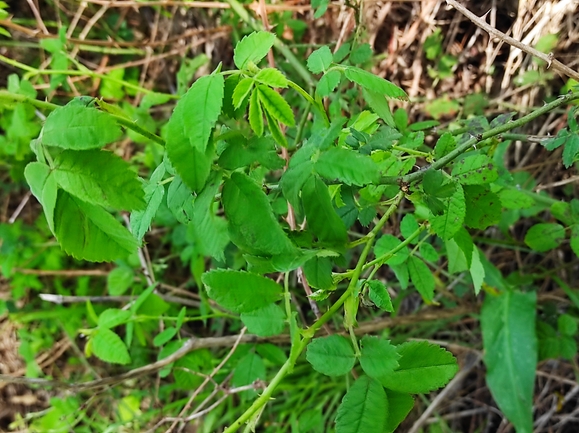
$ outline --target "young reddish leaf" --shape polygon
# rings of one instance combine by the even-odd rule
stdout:
[[[220,305],[236,313],[249,313],[272,304],[280,299],[282,292],[282,288],[271,279],[243,271],[224,270],[218,269],[205,273],[202,278],[203,282],[207,287],[208,296],[213,299]]]

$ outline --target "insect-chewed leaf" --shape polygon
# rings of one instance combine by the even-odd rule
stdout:
[[[229,232],[233,243],[255,255],[278,255],[293,250],[293,246],[274,215],[269,201],[266,195],[258,185],[245,174],[234,172],[224,184],[222,192],[222,201],[225,213],[229,223]]]
[[[267,86],[262,85],[258,85],[259,97],[264,109],[275,119],[288,126],[295,126],[295,120],[293,112],[288,103],[274,90]]]
[[[533,432],[533,393],[538,353],[536,332],[535,328],[537,296],[533,290],[527,293],[509,290],[497,296],[486,296],[481,313],[481,324],[485,354],[484,361],[487,367],[486,381],[496,402],[505,415],[515,426],[518,432]]]
[[[54,213],[54,233],[65,252],[78,259],[98,262],[115,260],[136,252],[137,244],[132,234],[125,228],[111,215],[99,206],[92,205],[74,197],[63,190],[59,190]]]
[[[403,100],[408,100],[407,94],[400,88],[394,84],[384,79],[357,67],[347,66],[345,69],[345,76],[351,81],[365,88],[374,92],[380,93],[389,98],[393,98]]]
[[[41,133],[41,140],[43,144],[50,146],[55,146],[66,149],[80,150],[100,148],[120,138],[122,132],[116,121],[108,114],[93,107],[81,106],[75,103],[60,107],[53,111],[47,118]]]
[[[207,286],[209,297],[225,308],[237,313],[248,313],[267,306],[279,300],[282,294],[282,288],[271,279],[243,271],[225,270],[213,270],[202,275],[202,281]]]
[[[384,388],[375,380],[367,376],[362,376],[357,380],[344,397],[338,409],[336,420],[336,433],[353,433],[384,432],[389,412],[388,400]]]
[[[254,80],[271,87],[282,88],[286,88],[288,85],[288,81],[286,77],[278,70],[273,68],[266,68],[261,70],[255,75]]]
[[[249,62],[256,64],[260,62],[263,59],[274,44],[276,39],[275,35],[271,33],[263,31],[254,32],[249,35],[244,37],[236,46],[234,50],[234,62],[238,69],[242,70],[248,66]]]
[[[312,52],[308,58],[307,62],[307,66],[310,71],[315,74],[321,73],[326,71],[330,66],[333,61],[333,56],[329,47],[324,46]]]
[[[91,338],[92,350],[94,355],[106,362],[125,365],[131,362],[131,358],[127,349],[121,338],[114,332],[107,328],[99,328]]]
[[[302,192],[302,197],[303,205],[307,219],[308,228],[318,239],[322,243],[332,246],[341,247],[347,242],[347,229],[343,222],[334,209],[327,185],[317,176],[314,175],[305,183]]]
[[[337,376],[349,373],[354,366],[356,359],[354,350],[348,339],[342,336],[336,335],[332,335],[327,337],[317,338],[311,341],[307,347],[306,358],[315,370],[323,374],[330,376]]]
[[[403,344],[397,347],[397,351],[400,356],[398,360],[399,367],[392,373],[380,378],[380,381],[384,387],[396,391],[414,394],[419,393],[426,393],[444,386],[455,375],[458,370],[457,362],[455,358],[451,353],[440,347],[424,341],[412,341]]]
[[[485,184],[495,181],[498,177],[498,172],[491,159],[486,155],[479,154],[468,156],[456,162],[452,171],[452,176],[458,179],[461,184],[473,185],[478,184]]]
[[[326,179],[331,180],[337,179],[349,185],[363,186],[370,183],[377,182],[379,175],[379,170],[378,166],[370,157],[351,150],[335,147],[321,153],[315,165],[316,172]]]
[[[65,150],[56,157],[54,175],[56,180],[60,187],[69,193],[87,202],[117,209],[132,210],[143,209],[145,205],[143,188],[137,178],[136,174],[125,161],[111,152],[96,150],[77,151]]]

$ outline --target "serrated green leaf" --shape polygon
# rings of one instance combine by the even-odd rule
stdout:
[[[498,172],[491,159],[486,155],[480,154],[468,156],[456,162],[453,167],[452,176],[457,179],[461,184],[468,185],[486,184],[495,181],[498,177]]]
[[[232,140],[221,154],[218,161],[220,166],[229,170],[234,170],[238,168],[250,166],[256,162],[270,169],[275,170],[285,167],[285,162],[278,154],[274,140],[269,137],[254,137],[247,143],[241,140],[237,141]]]
[[[248,313],[266,306],[279,300],[282,293],[282,288],[271,279],[243,271],[223,270],[219,269],[205,273],[202,278],[203,282],[207,287],[208,296],[213,299],[220,305],[236,313]]]
[[[577,155],[579,152],[579,136],[576,132],[570,135],[569,140],[566,140],[565,145],[562,156],[563,163],[565,168],[569,168],[577,159]]]
[[[112,270],[107,276],[107,287],[108,293],[112,296],[119,296],[125,293],[128,288],[133,284],[134,280],[134,273],[132,269],[125,266],[121,266]]]
[[[372,378],[378,380],[391,374],[395,369],[399,367],[398,360],[400,356],[396,350],[395,346],[391,344],[389,340],[385,340],[374,336],[364,336],[360,342],[361,354],[360,359],[360,363],[365,373]]]
[[[125,345],[120,337],[115,333],[109,329],[105,328],[99,328],[91,337],[90,341],[92,345],[92,351],[95,356],[106,362],[124,365],[131,363],[131,358]]]
[[[306,358],[315,370],[323,374],[330,376],[339,376],[349,373],[354,366],[356,359],[354,350],[349,340],[343,336],[337,335],[331,335],[327,337],[313,339],[307,346]]]
[[[507,209],[526,209],[532,207],[535,203],[533,198],[527,194],[519,190],[512,188],[505,188],[498,193],[502,206]]]
[[[145,199],[146,207],[142,210],[132,212],[130,218],[130,224],[131,230],[138,241],[141,242],[144,236],[148,230],[161,204],[165,191],[164,186],[160,183],[165,173],[165,166],[162,162],[153,173],[148,185],[145,188]]]
[[[312,52],[308,58],[307,62],[307,66],[310,71],[315,74],[321,73],[326,71],[331,65],[333,61],[333,56],[328,46],[324,46]]]
[[[398,360],[399,366],[393,373],[380,379],[381,384],[389,389],[400,392],[413,394],[429,392],[442,387],[448,383],[458,370],[458,365],[454,356],[449,352],[439,346],[423,341],[412,341],[403,344],[397,347],[397,351],[401,357]]]
[[[229,222],[229,231],[232,242],[239,247],[243,248],[256,255],[276,255],[286,253],[292,250],[293,246],[274,215],[267,197],[261,188],[245,174],[235,172],[224,184],[222,194],[222,201],[226,216]]]
[[[269,130],[276,143],[281,146],[287,148],[288,146],[287,140],[285,136],[282,132],[279,124],[277,120],[272,117],[269,111],[265,110],[264,114],[267,120]]]
[[[455,184],[456,188],[451,197],[443,200],[443,213],[440,215],[435,215],[430,219],[432,230],[444,240],[451,239],[462,226],[466,213],[466,207],[464,193],[462,186],[459,184]]]
[[[363,94],[365,100],[372,109],[387,125],[391,127],[395,127],[393,116],[387,101],[383,94],[379,93],[367,88],[363,88]]]
[[[385,255],[401,244],[400,240],[391,234],[387,234],[381,237],[380,237],[374,246],[374,253],[377,259]],[[402,249],[397,252],[390,258],[383,263],[390,265],[400,265],[406,262],[409,256],[409,252],[407,247],[403,247]]]
[[[434,158],[439,159],[446,155],[456,148],[456,138],[450,132],[446,132],[440,136],[436,143],[434,150]]]
[[[316,87],[316,92],[320,97],[324,97],[329,96],[333,92],[340,82],[341,78],[341,72],[337,70],[332,70],[323,75],[318,83]]]
[[[506,291],[497,296],[486,295],[481,313],[481,325],[485,352],[484,361],[487,367],[486,381],[492,394],[500,409],[513,424],[518,432],[527,433],[533,432],[533,395],[537,357],[537,341],[535,331],[536,303],[536,292],[523,293],[518,291]]]
[[[351,51],[349,60],[353,64],[361,64],[366,62],[370,60],[373,54],[372,47],[368,43],[364,43],[357,46]]]
[[[249,113],[248,117],[250,125],[255,134],[259,137],[263,136],[264,128],[263,111],[259,96],[259,91],[256,89],[254,89],[251,95],[249,105]]]
[[[124,257],[136,251],[137,244],[134,238],[127,229],[122,226],[116,219],[102,208],[85,202],[72,196],[63,190],[59,190],[54,213],[55,236],[66,253],[78,259],[97,262],[112,261]]]
[[[132,312],[127,310],[123,310],[115,308],[110,308],[105,310],[99,315],[98,322],[98,326],[101,328],[112,328],[118,326],[127,322],[132,316]]]
[[[122,131],[116,121],[110,115],[95,108],[73,104],[68,104],[54,110],[47,118],[41,133],[41,140],[44,145],[60,147],[65,149],[82,150],[100,148],[119,139],[122,135]]]
[[[247,328],[250,333],[263,337],[267,337],[280,334],[284,329],[286,320],[285,313],[279,305],[273,303],[266,306],[240,315],[241,320]]]
[[[254,79],[250,78],[243,78],[236,86],[232,96],[232,101],[234,109],[238,109],[245,101],[248,95],[253,88],[254,83]]]
[[[435,279],[427,265],[421,260],[412,255],[407,262],[410,279],[417,290],[426,302],[432,302],[434,297]]]
[[[484,280],[485,274],[485,270],[483,264],[481,260],[481,254],[478,249],[479,248],[474,248],[473,251],[472,258],[469,270],[472,278],[475,295],[478,295],[482,287]]]
[[[206,151],[208,142],[222,108],[224,93],[224,77],[220,74],[214,74],[200,77],[178,102],[167,125],[167,150],[174,147],[178,148],[188,144],[190,148],[195,149],[203,155]],[[171,152],[169,156],[179,173],[179,167],[175,164],[177,159],[171,157]],[[185,181],[185,176],[181,172],[180,174]],[[189,170],[195,169],[189,166]]]
[[[369,288],[369,297],[372,302],[379,308],[384,311],[389,312],[393,312],[394,310],[391,299],[390,295],[387,290],[384,284],[377,280],[372,280],[367,283]]]
[[[316,289],[327,290],[333,287],[332,270],[332,262],[330,258],[326,257],[321,257],[315,256],[306,262],[303,266],[304,273],[309,284]]]
[[[525,244],[535,251],[541,252],[545,252],[557,247],[558,247],[565,238],[565,228],[559,224],[553,223],[539,223],[531,227],[527,232],[524,239]]]
[[[234,387],[238,387],[254,383],[257,379],[266,380],[266,370],[265,365],[261,357],[255,353],[250,352],[239,360],[236,366],[231,382]],[[244,391],[243,397],[251,397],[256,395],[256,391],[252,390]]]
[[[211,171],[211,166],[215,153],[214,146],[208,146],[206,152],[202,153],[196,149],[190,147],[189,143],[185,142],[179,142],[174,140],[166,144],[167,154],[172,164],[184,183],[194,192],[198,192],[203,189]]]
[[[278,88],[284,88],[288,87],[288,81],[286,77],[278,70],[273,68],[263,68],[254,76],[254,80],[268,86]]]
[[[370,156],[364,155],[354,151],[335,147],[321,153],[315,164],[315,170],[321,176],[329,180],[333,180],[337,179],[349,185],[363,186],[372,183],[376,183],[379,177],[379,172],[378,165],[374,162]]]
[[[388,98],[393,98],[401,100],[408,100],[408,96],[402,89],[390,82],[369,72],[359,68],[351,66],[346,66],[344,71],[346,78],[362,87],[374,92],[382,94]]]
[[[479,229],[483,230],[490,226],[498,223],[502,215],[502,209],[500,200],[497,194],[491,191],[486,187],[475,185],[468,185],[463,188],[465,193],[466,211],[464,223],[467,227]]]
[[[217,216],[213,207],[214,200],[221,184],[221,177],[216,177],[211,180],[197,197],[193,205],[192,214],[192,218],[190,226],[198,249],[201,254],[212,257],[221,262],[225,259],[224,253],[229,241],[227,222],[223,219]]]
[[[259,93],[259,98],[264,109],[275,119],[288,126],[295,126],[295,120],[293,111],[289,105],[281,95],[269,87],[260,84],[256,87]]]
[[[414,399],[410,394],[404,393],[400,393],[386,389],[386,394],[388,401],[388,406],[389,412],[386,427],[384,431],[386,433],[393,433],[402,421],[405,419],[412,409],[414,405]]]
[[[65,150],[56,157],[54,175],[56,180],[60,187],[69,193],[89,203],[117,209],[132,210],[139,210],[145,207],[144,193],[141,184],[138,180],[135,172],[131,170],[129,164],[111,152],[96,150],[75,151]]]
[[[361,376],[348,391],[344,397],[338,409],[336,420],[336,433],[358,433],[383,432],[385,428],[389,411],[387,396],[383,387],[376,381],[366,376]]]
[[[419,229],[419,225],[414,214],[408,213],[402,219],[400,226],[400,231],[403,237],[407,239]]]
[[[302,191],[302,198],[303,206],[307,220],[308,228],[317,238],[321,243],[333,246],[343,246],[347,241],[347,230],[344,224],[334,209],[327,185],[317,176],[311,176],[309,180],[304,185]]]
[[[30,162],[25,169],[24,174],[33,194],[42,205],[45,216],[49,227],[54,234],[54,212],[56,204],[58,188],[57,183],[48,166],[39,162]]]
[[[250,62],[257,64],[265,57],[274,44],[276,39],[275,35],[271,33],[263,31],[254,32],[244,37],[236,46],[234,50],[234,62],[238,69],[242,70],[249,66]]]
[[[180,224],[187,224],[191,218],[193,206],[193,195],[190,189],[177,174],[167,189],[167,207]]]

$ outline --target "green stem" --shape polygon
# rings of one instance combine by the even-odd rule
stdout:
[[[414,182],[422,179],[427,172],[440,169],[448,164],[460,155],[464,153],[479,142],[499,135],[521,126],[549,112],[574,100],[579,99],[579,92],[575,92],[564,95],[561,95],[558,99],[518,119],[491,129],[482,134],[473,137],[452,151],[435,162],[427,168],[401,177],[396,177],[388,176],[381,179],[381,184],[396,184],[401,182],[408,183]]]
[[[358,283],[366,260],[373,246],[373,241],[394,212],[395,212],[404,196],[401,191],[395,198],[392,204],[370,233],[369,239],[360,256],[347,289],[337,301],[331,306],[329,310],[308,329],[302,332],[303,337],[297,344],[294,352],[298,355],[303,352],[309,342],[314,336],[317,331],[339,310],[349,296],[351,296]],[[277,387],[288,373],[293,370],[294,365],[297,360],[297,356],[290,356],[277,373],[264,391],[242,415],[230,426],[224,430],[224,433],[233,433],[238,429],[268,402]],[[294,351],[294,347],[292,347],[292,354]]]

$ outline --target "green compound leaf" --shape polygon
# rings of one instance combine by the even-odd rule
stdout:
[[[224,184],[222,194],[222,202],[229,225],[229,232],[233,243],[255,255],[277,255],[293,250],[292,244],[275,217],[268,198],[259,186],[245,174],[235,172]]]
[[[385,429],[389,412],[388,400],[384,388],[376,381],[367,376],[361,376],[348,391],[344,397],[338,409],[336,420],[336,433],[358,433],[383,432]]]
[[[553,223],[541,223],[533,226],[526,233],[524,240],[525,244],[535,251],[541,252],[545,252],[557,247],[558,247],[565,238],[565,228],[559,224]]]
[[[401,422],[405,419],[414,406],[414,399],[410,394],[404,393],[400,393],[386,389],[386,393],[388,402],[389,415],[388,413],[387,425],[384,431],[386,433],[393,433]]]
[[[278,335],[284,330],[286,320],[285,313],[279,305],[273,303],[263,307],[240,315],[240,317],[250,333],[263,337]]]
[[[234,109],[237,109],[243,104],[251,90],[253,89],[254,81],[252,78],[243,78],[236,86],[232,96],[232,100]]]
[[[456,189],[449,198],[444,200],[443,203],[444,208],[442,214],[433,216],[430,220],[432,229],[442,240],[447,240],[452,238],[462,226],[466,213],[466,207],[464,193],[463,189],[460,184],[456,184]]]
[[[318,83],[316,87],[316,92],[320,97],[324,97],[329,96],[333,92],[340,82],[341,78],[341,72],[337,70],[332,70],[323,75]]]
[[[435,280],[429,268],[423,261],[413,256],[411,256],[408,261],[408,268],[410,279],[418,291],[425,301],[431,303],[434,297]]]
[[[333,61],[333,56],[329,47],[324,46],[312,52],[308,58],[307,63],[307,67],[312,73],[316,74],[324,72],[330,67]]]
[[[282,96],[274,90],[269,87],[260,84],[256,87],[259,93],[259,98],[264,109],[275,119],[288,126],[295,126],[295,118],[292,109]]]
[[[205,153],[211,133],[216,123],[222,107],[224,94],[224,77],[220,74],[213,74],[199,78],[178,102],[168,123],[167,147],[173,142],[182,143],[188,143],[191,148],[198,150],[201,154]],[[172,160],[176,169],[175,161]]]
[[[49,228],[54,232],[54,211],[56,204],[58,187],[54,176],[51,176],[51,171],[48,165],[43,164],[39,162],[30,162],[25,169],[24,174],[33,194],[42,205]]]
[[[370,156],[364,155],[354,151],[341,148],[334,147],[325,152],[322,152],[315,164],[315,171],[323,177],[332,181],[337,179],[348,185],[352,185],[363,186],[372,183],[377,183],[379,176],[379,167]]]
[[[254,32],[249,35],[244,37],[236,46],[234,50],[234,62],[238,69],[242,70],[249,66],[250,62],[257,65],[267,54],[274,44],[276,39],[275,35],[271,33],[263,31],[258,32]]]
[[[315,370],[323,374],[330,376],[339,376],[349,373],[354,366],[356,359],[354,350],[349,340],[345,337],[338,335],[331,335],[331,336],[313,339],[308,345],[306,354],[306,358]]]
[[[495,181],[498,177],[498,172],[491,159],[486,155],[478,154],[480,155],[472,155],[455,162],[452,172],[452,176],[458,180],[461,184],[470,185],[485,184]]]
[[[372,280],[367,283],[369,288],[369,297],[372,302],[379,308],[384,311],[389,312],[393,312],[394,310],[391,299],[390,295],[387,290],[385,285],[381,282],[377,280]]]
[[[254,80],[261,83],[271,87],[280,88],[288,88],[288,81],[286,77],[278,70],[273,68],[266,68],[261,70],[255,75]]]
[[[367,375],[378,380],[391,374],[395,369],[399,367],[398,360],[400,356],[397,351],[395,346],[391,344],[389,340],[385,340],[374,336],[364,336],[360,342],[361,350],[360,364]]]
[[[70,103],[62,107],[55,109],[47,118],[41,133],[41,140],[44,145],[55,146],[66,149],[81,150],[100,148],[119,139],[122,134],[120,127],[110,115],[97,109],[92,107],[80,106],[75,103]]]
[[[248,313],[267,306],[279,300],[282,294],[282,288],[272,280],[261,276],[243,271],[223,270],[213,270],[202,275],[202,281],[207,287],[208,296],[222,306],[236,313]]]
[[[91,337],[90,339],[92,350],[95,356],[106,362],[124,365],[131,363],[131,358],[125,345],[120,337],[115,333],[109,329],[105,328],[99,328]]]
[[[388,98],[393,98],[401,100],[408,100],[408,95],[400,88],[394,84],[384,79],[362,69],[351,66],[346,66],[344,71],[347,79],[355,83],[368,90],[382,94]]]
[[[165,191],[164,186],[160,183],[162,180],[165,173],[165,166],[162,162],[155,170],[151,176],[149,183],[145,188],[145,197],[146,207],[142,210],[136,211],[131,214],[130,222],[131,231],[140,243],[148,230],[161,204]]]
[[[464,223],[467,227],[483,230],[490,226],[498,223],[502,215],[501,201],[496,193],[490,191],[487,187],[476,185],[464,187],[466,206],[466,211]]]
[[[78,259],[96,262],[111,261],[125,257],[130,254],[136,252],[137,244],[131,233],[125,228],[110,214],[100,207],[85,202],[72,196],[61,189],[58,193],[54,215],[55,235],[65,252]]]
[[[143,209],[145,205],[143,189],[134,171],[130,169],[130,165],[122,159],[111,152],[95,150],[77,151],[66,150],[59,154],[55,160],[54,176],[60,187],[69,193],[89,203],[117,209],[134,210]]]
[[[332,270],[332,262],[330,258],[326,257],[319,257],[317,255],[303,264],[303,270],[309,285],[317,289],[324,290],[328,290],[333,287]]]
[[[342,220],[335,211],[331,201],[329,190],[326,184],[317,176],[311,176],[304,185],[302,191],[302,196],[303,206],[307,220],[308,228],[317,238],[321,243],[339,247],[344,245],[347,241],[347,230]]]
[[[411,341],[398,346],[397,351],[401,357],[398,360],[399,366],[392,374],[379,379],[383,386],[389,389],[400,392],[413,394],[422,393],[426,393],[445,386],[456,373],[458,370],[458,365],[454,356],[449,352],[439,346],[423,341]]]
[[[249,105],[249,117],[248,117],[250,125],[255,134],[260,138],[263,134],[264,130],[264,126],[263,111],[259,96],[259,91],[256,89],[254,89],[251,95]]]
[[[514,425],[518,433],[533,433],[533,394],[536,368],[538,355],[535,325],[536,315],[536,292],[525,293],[509,290],[497,296],[486,295],[481,314],[481,325],[485,352],[484,361],[487,367],[486,381],[493,396],[499,407],[505,415]]]
[[[197,197],[193,205],[192,218],[189,228],[192,232],[197,248],[201,254],[212,257],[220,261],[225,261],[225,248],[229,242],[227,222],[222,218],[215,215],[214,203],[215,197],[221,184],[221,178],[217,177],[210,181],[207,185]]]

